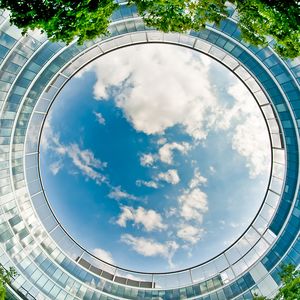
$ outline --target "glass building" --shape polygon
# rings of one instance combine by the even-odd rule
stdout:
[[[81,46],[74,44],[50,43],[45,36],[33,31],[23,37],[20,30],[10,25],[7,12],[2,12],[0,18],[0,87],[0,262],[6,269],[13,265],[18,273],[8,288],[11,299],[198,299],[205,300],[252,299],[254,294],[272,297],[280,285],[279,271],[282,263],[300,264],[299,138],[300,118],[300,94],[299,87],[300,59],[284,61],[273,52],[271,39],[267,48],[257,48],[241,41],[241,35],[236,23],[236,13],[233,7],[228,7],[231,16],[221,23],[220,28],[210,23],[204,31],[184,34],[162,33],[146,27],[138,15],[134,6],[129,7],[120,3],[120,8],[113,14],[109,30],[109,37],[88,42]],[[202,52],[223,64],[245,83],[261,108],[268,126],[272,149],[272,168],[268,189],[259,211],[247,230],[236,242],[212,259],[200,265],[184,270],[167,273],[143,273],[122,269],[99,260],[76,243],[61,226],[55,217],[46,199],[41,182],[39,168],[39,139],[48,108],[66,82],[80,69],[94,59],[118,48],[143,43],[165,43],[179,45]]]

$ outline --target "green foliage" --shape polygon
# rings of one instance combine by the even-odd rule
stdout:
[[[280,288],[278,293],[275,297],[274,300],[295,300],[300,299],[300,271],[296,270],[294,265],[288,264],[289,265],[285,265],[281,266],[282,270],[282,271],[279,275],[281,279],[282,283],[282,287]],[[259,296],[255,295],[252,300],[268,300],[267,298],[263,296]]]
[[[290,264],[282,267],[282,271],[280,274],[283,286],[279,289],[279,292],[274,299],[279,300],[283,299],[286,300],[291,300],[300,299],[300,271],[296,270],[294,266]]]
[[[24,34],[30,29],[39,29],[47,34],[48,38],[53,41],[62,41],[68,44],[76,37],[78,37],[78,43],[81,44],[86,40],[90,40],[108,33],[107,29],[109,24],[109,18],[118,5],[112,0],[30,0],[20,0],[16,1],[8,0],[0,0],[0,8],[10,10],[10,17],[11,23],[22,29]]]
[[[267,298],[263,296],[255,296],[254,295],[253,300],[267,300]]]
[[[283,1],[261,0],[237,0],[236,3],[239,16],[239,25],[241,29],[243,39],[251,44],[265,46],[267,45],[267,36],[272,37],[275,41],[274,50],[281,56],[287,58],[294,58],[300,55],[300,28],[299,15],[300,13],[299,4],[292,0]]]
[[[238,24],[242,32],[242,38],[246,41],[257,46],[267,46],[267,36],[272,37],[275,41],[274,50],[281,56],[285,58],[294,58],[300,55],[300,29],[299,14],[300,16],[299,3],[295,0],[231,0],[236,4],[240,19]],[[131,3],[136,3],[139,14],[143,17],[147,25],[166,32],[183,32],[189,30],[193,30],[197,31],[205,27],[205,23],[214,22],[217,24],[227,16],[226,6],[224,0],[159,0],[155,1],[149,0],[131,0]]]
[[[0,263],[0,300],[4,300],[5,298],[6,293],[5,284],[9,284],[10,283],[12,278],[17,274],[14,268],[10,267],[9,271],[8,269],[7,271]]]
[[[23,29],[24,34],[30,29],[39,29],[47,34],[48,38],[53,41],[62,41],[68,44],[75,38],[79,38],[77,43],[81,44],[86,41],[108,33],[109,18],[118,6],[113,0],[0,0],[0,8],[10,10],[10,22]],[[300,55],[300,42],[299,1],[295,0],[229,0],[236,4],[240,19],[238,24],[241,29],[243,39],[253,45],[267,46],[267,36],[272,37],[275,41],[274,49],[284,58],[294,58]],[[228,15],[224,0],[129,0],[129,5],[135,4],[139,13],[149,27],[153,27],[164,32],[184,32],[190,30],[198,31],[205,27],[205,23],[218,23]]]
[[[6,290],[3,284],[1,282],[0,284],[0,300],[5,300]]]
[[[132,4],[136,4],[139,13],[143,18],[145,22],[149,27],[153,27],[164,32],[184,32],[188,30],[193,30],[198,31],[205,27],[205,22],[214,22],[218,24],[221,20],[227,18],[227,12],[225,4],[225,0],[198,0],[194,1],[186,0],[159,0],[155,1],[151,0],[130,0]]]

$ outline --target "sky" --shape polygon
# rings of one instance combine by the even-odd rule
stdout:
[[[222,65],[211,58],[193,50],[173,45],[153,44],[126,47],[100,57],[81,70],[65,85],[49,111],[42,134],[40,153],[41,175],[47,197],[60,223],[79,244],[96,256],[110,263],[133,270],[149,272],[161,272],[178,270],[199,264],[222,252],[245,231],[257,213],[266,191],[270,170],[270,148],[267,128],[258,106],[251,94],[240,80]]]

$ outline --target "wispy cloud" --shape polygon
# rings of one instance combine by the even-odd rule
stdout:
[[[184,190],[182,194],[177,199],[179,207],[178,208],[178,212],[181,218],[181,222],[177,227],[177,231],[176,235],[184,242],[192,245],[197,243],[203,236],[206,232],[202,225],[204,216],[208,211],[208,199],[207,194],[200,189],[200,186],[207,183],[207,179],[201,175],[199,169],[195,168],[193,177],[188,184],[188,188]],[[184,247],[188,246],[185,243],[183,246]]]
[[[195,168],[194,171],[194,176],[189,183],[189,188],[192,189],[207,183],[207,178],[206,178],[200,174],[199,168]]]
[[[164,243],[160,243],[156,241],[153,239],[149,239],[142,237],[135,237],[129,234],[125,234],[121,236],[121,241],[128,245],[132,247],[133,250],[139,254],[148,257],[152,257],[159,256],[163,257],[167,259],[170,267],[174,266],[172,259],[179,246],[175,241],[168,241]]]
[[[140,163],[142,166],[146,166],[148,167],[153,165],[156,160],[156,156],[150,153],[146,153],[148,154],[142,154],[140,157]]]
[[[250,178],[254,178],[261,174],[265,174],[269,171],[270,161],[269,149],[270,149],[268,133],[265,122],[261,115],[253,98],[249,91],[245,88],[241,82],[237,81],[227,89],[228,94],[232,96],[235,100],[234,105],[230,108],[223,109],[223,112],[216,127],[226,130],[231,127],[233,132],[232,141],[232,148],[238,152],[241,156],[245,157],[249,171]]]
[[[111,252],[105,250],[101,248],[96,248],[92,250],[92,254],[104,261],[111,264],[115,264],[115,262],[112,256]]]
[[[162,145],[166,143],[167,143],[167,139],[164,137],[162,137],[158,139],[157,142],[158,145]]]
[[[181,224],[178,229],[177,234],[178,237],[187,242],[191,244],[195,244],[201,239],[205,232],[205,230],[204,229],[199,227],[200,226],[195,226],[188,224]]]
[[[66,144],[62,143],[58,134],[54,133],[51,124],[51,116],[48,116],[45,123],[42,137],[41,142],[41,147],[46,151],[51,150],[57,155],[58,162],[50,167],[51,172],[57,173],[62,167],[62,158],[67,157],[71,160],[73,164],[81,173],[85,178],[95,181],[99,186],[108,179],[101,172],[107,167],[107,163],[97,159],[92,151],[88,149],[81,149],[77,143]]]
[[[215,166],[209,166],[210,175],[211,174],[215,174],[216,172],[216,171],[214,167]]]
[[[243,222],[229,222],[228,225],[233,228],[245,227],[247,225]]]
[[[97,79],[94,89],[94,95],[96,100],[108,100],[111,92],[118,88],[118,92],[114,96],[116,105],[123,110],[125,116],[135,129],[149,135],[158,134],[164,134],[165,130],[176,125],[181,125],[185,132],[197,141],[204,140],[211,131],[232,129],[235,133],[232,139],[232,148],[246,159],[250,174],[252,178],[266,172],[269,167],[265,162],[269,154],[267,149],[269,145],[265,142],[268,138],[266,127],[255,102],[247,89],[231,74],[233,84],[226,86],[227,94],[235,99],[234,105],[230,106],[218,99],[216,91],[210,78],[212,69],[210,60],[204,57],[199,59],[190,52],[170,46],[164,45],[164,51],[160,51],[150,45],[140,51],[139,47],[135,47],[134,54],[138,59],[132,61],[132,55],[126,55],[126,51],[133,51],[128,49],[122,49],[123,53],[108,60],[94,61],[85,71],[93,70],[96,74]],[[163,147],[161,151],[161,159],[167,163],[172,163],[172,153]],[[154,160],[149,157],[141,162],[143,166],[151,166]],[[149,89],[149,86],[153,86],[153,78],[155,78],[155,89]],[[118,72],[113,72],[114,66],[118,66]],[[251,143],[257,147],[248,147]],[[153,76],[148,76],[149,72]],[[104,74],[103,69],[107,70]]]
[[[176,150],[184,154],[188,154],[187,153],[191,148],[191,146],[187,143],[186,142],[180,143],[172,142],[174,143],[169,143],[165,144],[160,148],[158,152],[159,156],[159,159],[163,162],[167,164],[173,164],[173,154],[174,150]]]
[[[117,200],[125,199],[130,200],[139,200],[137,199],[139,198],[134,195],[130,194],[125,191],[121,189],[121,186],[116,186],[118,187],[112,187],[112,189],[108,195],[109,198]]]
[[[106,123],[105,119],[101,113],[99,112],[93,112],[96,118],[97,122],[101,125],[105,125]]]
[[[180,213],[183,218],[188,221],[189,220],[194,220],[198,222],[198,223],[202,223],[203,219],[203,214],[207,212],[208,211],[208,207],[207,194],[202,191],[198,188],[195,188],[195,189],[183,191],[185,192],[180,196],[179,196],[178,200],[180,207]]]
[[[164,181],[173,185],[175,185],[179,183],[180,182],[180,178],[176,169],[169,169],[168,171],[159,173],[157,176],[157,179],[160,180]]]
[[[130,194],[122,189],[121,186],[113,186],[110,182],[108,177],[103,172],[107,167],[107,163],[97,159],[92,151],[88,149],[81,149],[77,143],[64,144],[62,143],[58,134],[54,133],[51,124],[51,115],[49,115],[46,120],[41,142],[41,147],[43,147],[44,151],[51,150],[56,154],[58,160],[50,165],[50,170],[54,175],[58,173],[63,166],[63,158],[68,157],[72,162],[74,167],[76,167],[77,171],[69,171],[69,174],[78,175],[78,172],[87,179],[93,180],[96,184],[100,185],[105,184],[110,190],[108,197],[112,199],[119,200],[125,199],[128,200],[139,200],[139,198],[134,195]]]
[[[140,187],[141,186],[145,186],[151,188],[158,189],[159,186],[158,186],[157,182],[153,181],[154,180],[148,181],[140,180],[136,180],[136,185]]]
[[[268,150],[266,147],[268,139],[266,136],[266,140],[260,132],[262,128],[258,125],[259,120],[255,116],[251,116],[246,119],[244,123],[237,126],[234,134],[232,140],[232,148],[238,152],[242,156],[246,158],[246,166],[248,167],[249,171],[250,178],[254,178],[261,174],[265,174],[269,171],[270,163],[268,154]],[[254,143],[253,141],[257,141]]]
[[[72,144],[67,146],[66,147],[66,151],[67,155],[71,158],[74,165],[81,171],[84,176],[93,180],[98,184],[100,185],[104,182],[106,181],[106,176],[105,176],[97,170],[102,170],[106,168],[107,164],[100,161],[100,160],[96,159],[92,151],[88,150],[84,150],[80,149],[78,144]]]
[[[167,229],[167,225],[163,223],[162,216],[158,213],[152,209],[148,210],[144,209],[143,207],[139,207],[136,209],[132,208],[134,207],[122,206],[121,209],[122,211],[118,218],[116,222],[119,226],[124,227],[126,227],[128,221],[132,221],[134,225],[142,225],[146,231],[150,232],[153,231],[159,231]]]
[[[177,213],[177,208],[175,207],[172,207],[168,208],[165,212],[165,216],[168,218],[176,215]]]
[[[55,162],[50,164],[49,167],[50,170],[53,175],[59,174],[58,173],[61,169],[63,167],[63,163],[62,160],[58,160]]]

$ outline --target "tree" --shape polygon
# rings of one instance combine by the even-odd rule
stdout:
[[[279,274],[280,278],[281,278],[282,286],[279,290],[279,291],[275,297],[274,300],[293,300],[300,299],[300,271],[296,270],[295,266],[290,264],[286,265],[281,265],[282,270]],[[268,300],[267,298],[263,296],[259,296],[255,295],[253,299],[256,300]]]
[[[10,284],[12,278],[17,274],[15,269],[12,267],[9,268],[9,270],[6,270],[0,263],[0,300],[4,300],[5,298],[6,293],[5,284]]]
[[[272,37],[275,41],[274,50],[281,56],[285,58],[294,58],[300,55],[300,26],[299,17],[300,13],[299,2],[296,0],[232,0],[230,1],[236,5],[239,16],[238,26],[240,27],[243,39],[253,45],[258,46],[268,46],[267,38]],[[227,12],[224,0],[159,0],[155,1],[149,0],[131,0],[131,3],[136,3],[139,14],[144,18],[146,24],[149,26],[165,32],[184,32],[188,30],[193,30],[198,31],[205,27],[205,23],[214,21],[217,25],[223,19],[227,18]]]
[[[282,286],[279,290],[279,292],[274,299],[277,300],[291,300],[300,299],[300,271],[296,269],[294,265],[289,264],[287,265],[282,266],[282,272],[279,274],[283,285]]]
[[[0,8],[10,10],[10,17],[11,23],[22,29],[24,34],[30,29],[39,29],[47,34],[48,38],[53,41],[61,41],[69,43],[75,38],[79,38],[77,43],[81,44],[86,41],[108,33],[109,18],[118,5],[112,0],[0,0]],[[259,46],[267,46],[267,36],[272,37],[275,41],[274,49],[284,58],[294,58],[300,55],[300,24],[299,20],[300,10],[298,0],[229,0],[237,6],[239,17],[238,25],[241,29],[243,39],[251,44]],[[129,5],[135,4],[139,13],[143,18],[146,24],[164,32],[185,32],[189,30],[198,31],[205,27],[206,22],[219,24],[228,14],[224,0],[129,0]]]
[[[81,44],[86,40],[90,40],[108,33],[109,18],[118,5],[112,0],[24,0],[20,0],[16,1],[8,0],[0,0],[0,8],[10,10],[10,22],[23,30],[23,34],[30,30],[39,29],[47,34],[48,38],[52,41],[62,41],[68,44],[73,41],[74,38],[78,37],[78,43]]]
[[[267,45],[267,37],[269,36],[273,38],[275,42],[274,49],[279,55],[285,58],[294,58],[300,55],[300,27],[299,16],[300,12],[299,3],[293,0],[282,1],[266,0],[237,0],[236,4],[239,16],[239,25],[241,29],[243,39],[251,44],[265,46]]]
[[[262,0],[260,1],[272,7],[276,8],[278,11],[283,12],[284,12],[291,7],[293,7],[295,10],[298,6],[299,9],[299,4],[297,0]]]
[[[225,4],[225,0],[198,0],[194,1],[186,0],[159,0],[155,1],[151,0],[131,0],[130,4],[136,4],[138,12],[143,18],[147,26],[153,27],[164,32],[184,32],[188,30],[193,30],[198,31],[204,28],[206,22],[214,22],[218,24],[221,20],[226,18],[228,14]]]

